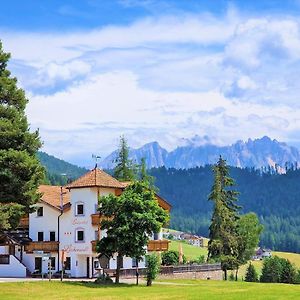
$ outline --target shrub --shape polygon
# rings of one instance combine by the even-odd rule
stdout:
[[[286,283],[295,283],[297,280],[297,274],[296,269],[293,264],[291,264],[289,260],[275,256],[275,257],[268,258],[264,260],[263,264],[262,273],[260,280],[261,282]]]
[[[146,274],[147,282],[147,286],[151,286],[152,285],[152,281],[155,280],[160,270],[160,266],[159,257],[154,253],[150,255],[146,255],[146,263],[147,269]]]
[[[257,282],[258,280],[258,275],[256,271],[254,266],[250,263],[247,269],[245,277],[245,281],[250,282]]]
[[[178,265],[179,263],[179,252],[175,250],[171,250],[162,253],[162,265],[167,265],[165,266],[174,265]],[[184,254],[182,257],[182,261],[184,265],[187,261],[187,260]]]
[[[282,267],[281,278],[280,282],[285,283],[294,284],[296,281],[297,271],[295,267],[289,260],[285,259],[285,260],[280,263],[282,263]]]
[[[162,253],[162,265],[167,265],[165,266],[174,265],[178,264],[179,260],[179,252],[174,250],[170,250]]]
[[[113,282],[113,281],[109,275],[107,274],[100,274],[95,281],[95,283],[100,284],[106,285],[107,284],[112,284]]]

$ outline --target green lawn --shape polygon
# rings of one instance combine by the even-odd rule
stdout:
[[[54,299],[137,299],[149,299],[153,300],[166,299],[188,299],[231,300],[240,299],[245,300],[253,299],[258,300],[285,299],[299,299],[300,291],[300,285],[268,284],[237,282],[211,281],[190,280],[171,280],[168,282],[163,282],[155,283],[152,287],[128,285],[111,286],[105,287],[98,286],[92,283],[70,282],[40,282],[0,283],[0,298],[5,300],[16,299],[28,299],[32,300],[37,299],[41,300]]]

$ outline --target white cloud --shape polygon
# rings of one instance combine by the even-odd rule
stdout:
[[[120,134],[125,133],[134,147],[155,139],[169,149],[175,147],[181,137],[192,138],[194,134],[212,136],[221,143],[226,144],[239,140],[266,135],[282,140],[295,139],[295,133],[300,131],[300,87],[297,82],[300,75],[300,46],[299,21],[286,15],[280,19],[271,16],[265,17],[248,18],[231,9],[225,16],[217,17],[207,14],[147,18],[126,26],[111,26],[83,32],[61,33],[22,33],[2,32],[5,49],[12,52],[13,58],[11,66],[20,80],[22,86],[30,92],[30,101],[27,111],[32,127],[39,127],[48,152],[69,159],[97,151],[103,155],[114,149]]]

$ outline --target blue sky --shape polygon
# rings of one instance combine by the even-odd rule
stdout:
[[[239,139],[257,138],[266,135],[300,147],[300,88],[298,81],[300,74],[300,1],[207,1],[177,0],[161,1],[150,0],[28,1],[14,0],[1,3],[0,22],[0,36],[5,50],[11,52],[12,56],[9,67],[19,80],[19,85],[24,88],[29,100],[27,112],[32,129],[39,128],[44,144],[43,149],[49,153],[78,164],[90,165],[92,152],[104,157],[117,146],[119,136],[124,133],[133,147],[138,147],[147,142],[158,140],[163,147],[172,149],[183,143],[183,138],[191,139],[196,135],[210,137],[212,144],[230,144]]]

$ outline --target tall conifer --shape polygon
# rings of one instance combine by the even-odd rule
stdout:
[[[124,136],[120,136],[120,142],[117,156],[116,161],[115,159],[116,165],[114,171],[114,177],[121,181],[131,181],[135,179],[136,175],[136,166],[133,162],[133,161],[129,159],[129,148],[127,144],[127,142]]]
[[[37,202],[40,196],[37,192],[37,188],[44,176],[44,170],[37,159],[36,154],[41,145],[38,131],[30,132],[28,122],[25,113],[25,108],[28,101],[23,90],[17,87],[17,79],[11,76],[10,71],[6,68],[11,54],[3,52],[1,41],[0,43],[0,231],[2,230],[16,227],[21,215],[31,210],[31,205]]]
[[[237,221],[239,217],[238,212],[239,208],[236,204],[238,193],[234,190],[230,189],[234,184],[234,180],[229,175],[229,169],[225,161],[220,157],[218,163],[213,167],[214,177],[214,183],[211,192],[209,196],[209,200],[214,202],[214,208],[211,223],[209,230],[209,236],[210,240],[208,246],[208,258],[212,260],[220,261],[225,275],[225,280],[227,280],[227,270],[233,269],[237,266],[238,246]]]

